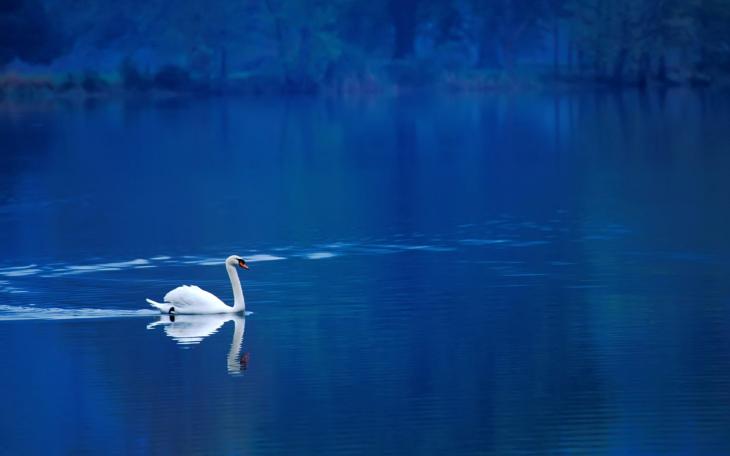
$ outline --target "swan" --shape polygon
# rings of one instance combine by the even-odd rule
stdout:
[[[214,295],[196,286],[183,285],[170,291],[165,295],[162,303],[157,302],[150,299],[145,299],[149,304],[164,313],[175,314],[216,314],[245,312],[245,302],[241,286],[235,266],[248,270],[249,268],[244,259],[236,255],[231,255],[225,261],[225,265],[232,287],[234,299],[233,307],[229,306]]]
[[[245,318],[238,314],[227,313],[227,314],[189,315],[161,315],[158,321],[148,324],[146,329],[151,330],[158,326],[163,326],[165,334],[181,345],[199,344],[207,337],[217,332],[227,322],[233,320],[234,328],[231,343],[226,362],[229,373],[234,374],[240,374],[245,367],[239,359],[245,331]]]

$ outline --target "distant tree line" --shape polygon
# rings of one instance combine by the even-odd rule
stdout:
[[[313,92],[329,86],[355,90],[374,90],[384,80],[415,87],[443,80],[487,85],[491,82],[509,80],[531,68],[542,81],[609,84],[619,86],[657,84],[709,84],[730,74],[730,0],[209,0],[119,0],[115,2],[83,0],[1,0],[0,5],[0,66],[20,61],[40,65],[56,62],[53,68],[88,69],[85,80],[94,80],[94,72],[105,73],[114,67],[126,88],[138,90],[154,87],[182,90],[232,87],[242,84],[261,91],[273,86],[289,92]]]

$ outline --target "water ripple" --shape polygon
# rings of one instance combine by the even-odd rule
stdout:
[[[67,308],[46,308],[30,306],[22,306],[0,305],[0,321],[17,320],[57,320],[80,319],[112,318],[131,317],[146,317],[159,315],[159,311],[148,309],[129,310],[121,309]]]

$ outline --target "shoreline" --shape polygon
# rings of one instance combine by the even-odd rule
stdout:
[[[395,95],[425,92],[463,94],[606,91],[611,92],[668,90],[681,89],[721,91],[730,89],[730,81],[701,77],[669,80],[627,81],[618,83],[610,80],[593,78],[567,73],[557,76],[529,70],[511,73],[502,71],[484,70],[444,71],[420,80],[394,73],[381,73],[376,76],[372,73],[338,77],[328,82],[306,85],[297,85],[279,76],[259,74],[233,75],[225,79],[215,79],[207,77],[194,77],[181,73],[175,79],[165,80],[158,77],[139,77],[132,83],[115,74],[101,75],[91,72],[76,74],[38,74],[0,73],[0,101],[33,101],[44,100],[97,101],[112,99],[143,100],[166,100],[186,98],[301,96],[348,97]]]

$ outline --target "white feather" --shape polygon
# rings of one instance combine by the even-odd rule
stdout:
[[[245,311],[245,303],[240,283],[235,268],[242,261],[240,257],[234,255],[227,258],[225,263],[233,291],[234,303],[232,307],[228,305],[211,293],[196,286],[182,285],[166,293],[163,304],[147,298],[148,303],[166,314],[172,310],[175,314],[213,314],[238,312]]]

